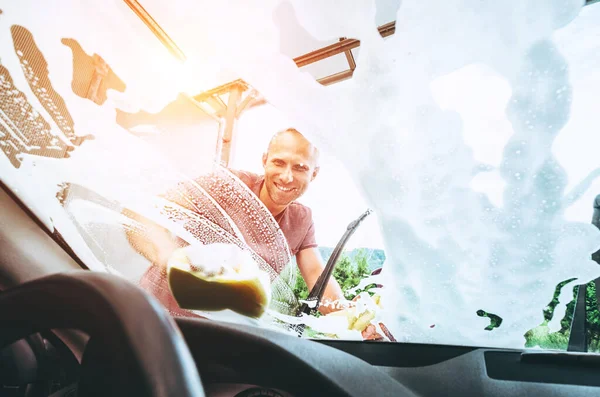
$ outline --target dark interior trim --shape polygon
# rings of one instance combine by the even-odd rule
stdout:
[[[69,246],[58,230],[51,231],[46,226],[38,217],[35,213],[29,209],[17,195],[13,193],[10,189],[4,182],[0,180],[0,189],[19,207],[21,211],[55,242],[83,269],[89,270],[89,268],[75,253]],[[1,197],[0,202],[4,208],[6,205],[5,197]]]
[[[317,342],[345,352],[363,360],[374,366],[399,367],[405,368],[418,367],[433,365],[455,358],[473,351],[479,349],[479,347],[424,344],[397,342],[380,342],[358,341],[330,340],[316,340]]]

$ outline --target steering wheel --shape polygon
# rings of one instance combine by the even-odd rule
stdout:
[[[78,396],[130,395],[159,397],[166,396],[205,396],[194,360],[178,328],[156,300],[124,279],[116,276],[84,270],[52,275],[25,283],[0,293],[0,348],[9,345],[36,332],[51,329],[78,329],[91,336],[82,359],[81,377],[78,387]]]

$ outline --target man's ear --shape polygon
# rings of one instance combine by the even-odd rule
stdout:
[[[266,165],[267,159],[268,156],[267,153],[263,153],[262,157],[262,161],[263,169]]]
[[[311,179],[312,182],[315,179],[318,174],[320,170],[320,167],[318,166],[314,169]]]

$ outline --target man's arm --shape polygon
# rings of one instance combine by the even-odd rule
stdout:
[[[124,210],[123,214],[141,225],[143,230],[138,230],[134,227],[125,227],[125,232],[130,245],[141,255],[154,264],[166,269],[168,259],[174,251],[179,247],[168,230],[160,226],[154,222],[138,214],[128,210]]]
[[[297,264],[301,273],[310,291],[313,288],[325,267],[324,262],[317,247],[307,248],[298,252],[296,256]],[[335,279],[331,277],[326,288],[323,298],[323,302],[326,303],[329,301],[345,300],[343,293],[339,285]],[[318,310],[323,314],[326,314],[343,308],[340,307],[332,307],[321,305]]]

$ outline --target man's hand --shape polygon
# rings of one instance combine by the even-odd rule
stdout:
[[[325,267],[323,260],[317,247],[305,249],[297,253],[296,257],[298,268],[308,287],[311,291]],[[336,311],[346,308],[343,303],[345,299],[341,288],[335,279],[331,277],[326,288],[319,311],[323,314],[327,314]]]
[[[379,305],[379,298],[367,295],[359,294],[351,301],[346,301],[350,305],[341,311],[331,314],[333,316],[346,316],[348,321],[348,329],[362,332],[361,333],[363,340],[376,341],[382,341],[387,340],[395,342],[396,340],[383,322],[376,319]],[[361,309],[359,305],[362,298],[372,302],[365,302],[367,307]]]
[[[125,230],[130,245],[140,254],[155,265],[159,266],[166,271],[167,263],[168,259],[175,250],[179,247],[173,239],[169,231],[160,226],[154,222],[136,213],[125,209],[123,214],[142,225],[143,230],[141,231],[131,227],[126,227]]]

